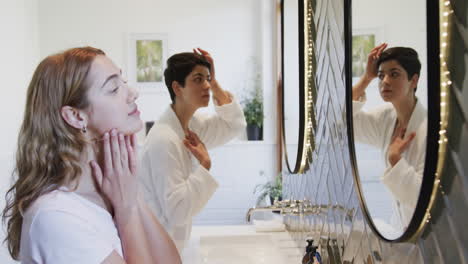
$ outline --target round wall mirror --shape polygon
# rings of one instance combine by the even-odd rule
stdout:
[[[281,3],[281,16],[282,72],[282,76],[283,120],[282,124],[283,134],[283,142],[286,164],[290,173],[299,173],[301,169],[301,161],[303,153],[304,137],[304,106],[305,108],[304,96],[304,18],[303,20],[304,1],[294,0],[283,0]]]
[[[427,207],[430,196],[422,195],[422,186],[431,189],[434,180],[435,166],[430,161],[437,160],[437,129],[440,118],[438,107],[439,101],[438,36],[438,3],[433,1],[419,0],[408,1],[400,0],[393,1],[379,0],[353,0],[350,8],[351,22],[348,26],[347,72],[349,132],[356,179],[361,202],[371,228],[382,238],[389,241],[401,241],[409,239],[416,231]]]

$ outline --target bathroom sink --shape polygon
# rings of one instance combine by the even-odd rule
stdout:
[[[257,244],[266,245],[271,245],[273,242],[270,235],[229,235],[225,236],[206,236],[200,237],[200,246],[218,246],[222,245],[237,246],[249,246]]]
[[[199,249],[201,261],[200,262],[204,264],[232,264],[230,263],[257,264],[265,263],[274,264],[283,264],[288,262],[278,249],[274,242],[269,235],[230,235],[228,236],[204,236],[200,237],[200,242]]]

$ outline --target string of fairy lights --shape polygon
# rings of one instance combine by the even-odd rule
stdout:
[[[301,164],[299,169],[299,173],[304,173],[307,169],[310,164],[310,160],[313,149],[314,131],[314,125],[313,119],[315,118],[314,111],[314,101],[312,89],[315,89],[314,80],[313,58],[314,54],[313,43],[314,40],[310,34],[310,27],[313,26],[312,21],[313,14],[313,9],[311,5],[311,1],[306,1],[306,7],[304,11],[306,20],[305,18],[306,23],[304,35],[307,42],[305,49],[306,56],[305,57],[306,72],[304,75],[305,80],[304,81],[304,93],[306,96],[305,107],[304,111],[305,117],[304,134],[305,146],[302,150],[301,159]]]
[[[447,130],[449,115],[449,110],[450,88],[452,84],[451,77],[447,62],[450,54],[450,32],[452,24],[451,20],[451,16],[454,12],[452,8],[449,0],[440,0],[439,2],[440,42],[440,91],[440,121],[438,158],[437,169],[435,175],[435,180],[430,202],[423,220],[419,228],[420,232],[424,226],[431,221],[431,213],[438,191],[443,195],[445,194],[441,184],[441,177],[444,167],[448,141]]]

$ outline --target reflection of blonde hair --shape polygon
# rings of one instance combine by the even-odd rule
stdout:
[[[97,55],[104,55],[103,51],[90,47],[71,49],[61,53],[47,57],[37,67],[28,88],[26,105],[23,122],[19,133],[14,174],[17,177],[13,185],[8,191],[6,197],[7,203],[3,213],[3,221],[8,223],[6,240],[10,254],[14,259],[18,260],[22,225],[24,213],[35,200],[41,195],[56,189],[65,184],[75,181],[81,173],[79,159],[84,146],[84,138],[79,130],[68,125],[61,116],[61,108],[66,105],[82,109],[88,107],[89,103],[87,96],[89,87],[84,83],[92,62]]]

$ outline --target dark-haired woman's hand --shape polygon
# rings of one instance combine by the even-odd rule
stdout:
[[[361,77],[357,83],[353,85],[352,92],[352,97],[353,101],[360,101],[362,96],[365,95],[365,91],[372,80],[377,77],[378,73],[377,62],[381,54],[386,48],[388,44],[384,43],[374,47],[368,55],[368,59],[365,73]]]
[[[412,133],[405,137],[405,135],[406,129],[399,129],[395,134],[389,146],[388,151],[388,160],[392,167],[400,160],[402,155],[404,151],[406,151],[409,145],[415,137],[416,136],[415,132]]]
[[[197,134],[189,130],[187,135],[183,142],[186,147],[195,157],[205,169],[209,170],[211,167],[211,160],[208,152],[204,144],[199,138]]]
[[[106,133],[103,140],[103,160],[101,166],[95,161],[92,161],[91,164],[93,175],[100,190],[111,202],[114,212],[115,219],[121,223],[126,223],[126,218],[130,213],[138,208],[137,198],[138,192],[138,185],[136,177],[137,173],[137,159],[135,149],[136,135],[125,136],[113,129],[110,134]]]
[[[368,55],[368,59],[366,67],[366,70],[364,78],[365,78],[369,81],[370,81],[377,77],[378,73],[377,62],[382,52],[387,48],[388,44],[387,43],[383,43],[379,45],[375,47],[374,47]]]
[[[215,69],[213,57],[211,56],[209,52],[200,48],[195,48],[197,49],[193,49],[193,52],[202,56],[209,62],[211,66],[210,71],[211,78],[210,83],[211,89],[213,96],[216,100],[217,104],[221,106],[222,105],[227,104],[232,102],[232,101],[229,95],[226,91],[222,89],[220,85],[216,79],[215,73]]]
[[[211,55],[207,51],[200,48],[195,48],[197,49],[193,49],[193,52],[202,56],[209,62],[211,66],[210,71],[211,81],[215,81],[216,80],[215,75],[215,70],[214,61]]]

